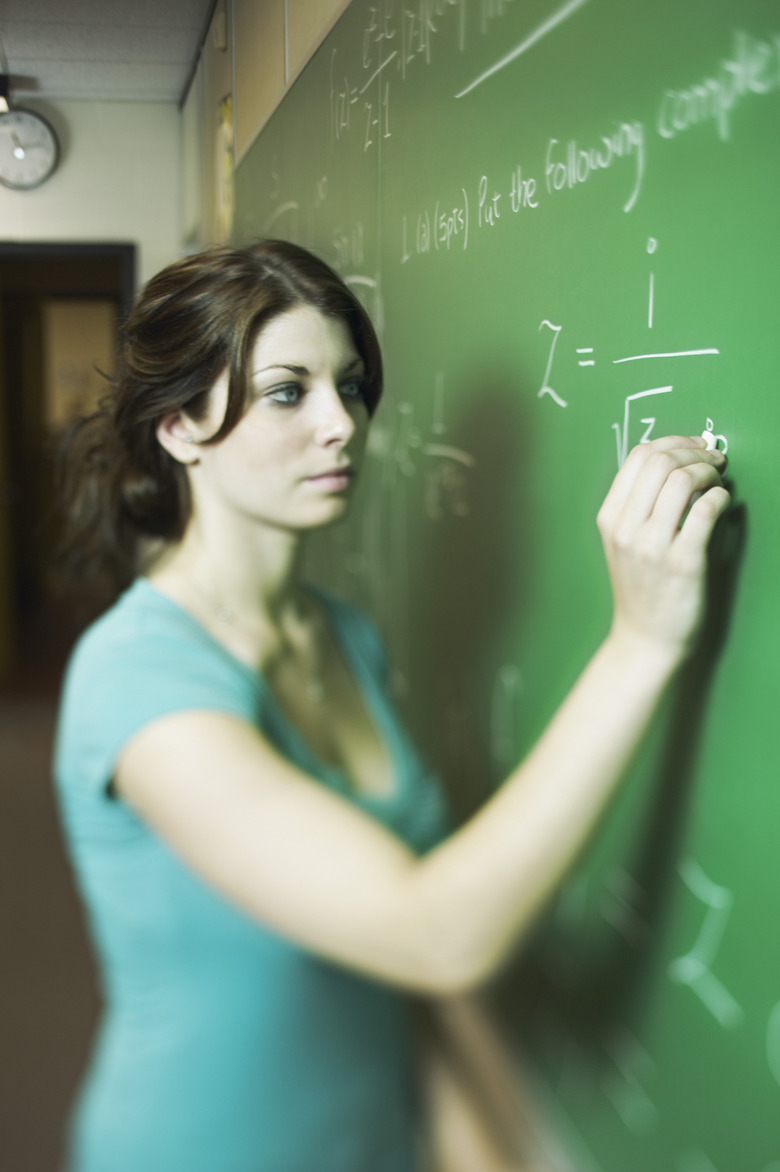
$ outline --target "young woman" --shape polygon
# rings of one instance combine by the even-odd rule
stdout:
[[[730,499],[721,482],[725,459],[697,438],[668,437],[634,450],[618,475],[598,517],[615,597],[612,629],[534,750],[475,817],[449,833],[442,794],[404,734],[386,689],[383,653],[374,629],[356,609],[305,584],[300,574],[305,534],[340,520],[347,512],[383,381],[377,339],[361,305],[328,266],[292,244],[268,242],[246,249],[219,248],[173,264],[148,284],[127,324],[121,378],[108,404],[81,424],[70,441],[68,497],[71,562],[83,575],[109,571],[125,593],[81,639],[67,671],[55,769],[70,847],[100,959],[106,1007],[74,1125],[70,1167],[84,1172],[419,1172],[425,1134],[443,1135],[438,1167],[510,1168],[473,1126],[458,1052],[479,1052],[483,1082],[501,1059],[468,995],[497,971],[570,866],[604,808],[666,687],[693,645],[702,618],[707,540]],[[415,994],[435,1004],[450,1040],[429,1059],[429,1104],[450,1114],[455,1131],[426,1121],[409,1007]]]

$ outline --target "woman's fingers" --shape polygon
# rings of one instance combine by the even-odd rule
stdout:
[[[710,489],[694,502],[676,541],[675,550],[678,560],[682,555],[692,566],[699,564],[702,552],[706,549],[717,520],[728,510],[732,498],[726,489],[718,485]]]
[[[677,467],[670,472],[657,494],[647,524],[654,537],[660,544],[668,546],[677,536],[686,513],[699,498],[708,491],[721,486],[721,477],[717,468],[710,463],[698,462]]]
[[[678,525],[694,494],[720,482],[719,473],[727,466],[723,453],[690,444],[683,447],[660,446],[663,441],[657,441],[659,446],[643,445],[633,450],[624,466],[627,472],[625,478],[619,473],[599,515],[599,523],[603,533],[605,528],[625,537],[634,532],[656,513],[663,494],[665,507],[661,507],[661,515],[675,508],[674,502],[684,496],[685,501],[674,525]],[[684,437],[665,437],[671,443],[677,443]]]
[[[656,466],[665,467],[663,455],[689,450],[696,459],[706,452],[706,443],[701,437],[677,436],[666,436],[645,444],[636,446],[629,454],[614,480],[600,511],[600,521],[607,525],[615,523],[629,499],[639,479],[647,469],[649,463],[654,460]],[[666,476],[671,469],[671,465],[666,465]]]
[[[613,630],[637,634],[686,653],[699,631],[705,603],[704,576],[707,545],[717,520],[731,502],[720,477],[727,464],[721,452],[707,450],[702,440],[691,437],[667,437],[633,450],[613,484],[598,518],[610,574],[615,609]]]

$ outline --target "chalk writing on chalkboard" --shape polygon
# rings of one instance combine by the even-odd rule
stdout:
[[[366,123],[364,145],[364,151],[368,150],[379,137],[386,138],[392,137],[389,122],[390,94],[389,83],[385,83],[381,90],[378,101],[364,100]],[[392,54],[381,68],[396,56]]]
[[[314,198],[312,206],[315,211],[324,203],[327,198],[328,184],[328,180],[327,175],[322,175],[316,181],[314,187]]]
[[[500,211],[499,204],[502,196],[498,191],[490,189],[487,175],[482,175],[479,182],[478,191],[478,227],[488,226],[493,227],[500,218]]]
[[[552,367],[557,340],[562,327],[555,325],[547,319],[543,319],[539,326],[539,330],[546,326],[553,331],[553,335],[548,356],[547,363],[541,387],[537,394],[539,398],[547,394],[561,407],[567,407],[567,402],[549,385],[549,380]]]
[[[474,460],[469,454],[448,445],[428,444],[422,448],[424,454],[441,458],[427,473],[425,487],[425,508],[428,519],[432,521],[442,521],[446,516],[465,517],[470,514],[470,506],[468,500],[468,482],[464,469],[473,466]]]
[[[648,315],[648,328],[653,328],[654,308],[654,274],[651,270],[649,277]],[[657,242],[653,237],[649,237],[647,245],[647,251],[651,256],[656,250],[657,246]]]
[[[362,290],[369,295],[367,299],[369,303],[367,307],[377,332],[381,338],[384,327],[384,308],[380,284],[378,278],[356,273],[345,275],[343,279],[348,286]]]
[[[481,74],[454,96],[461,99],[517,59],[567,19],[587,1],[585,0],[570,0],[563,7],[555,12],[508,53]]]
[[[672,392],[673,386],[669,385],[661,387],[653,388],[630,395],[625,398],[623,424],[613,423],[611,427],[615,430],[617,443],[617,457],[618,469],[622,466],[628,455],[630,428],[630,407],[632,402],[648,397]],[[641,423],[646,427],[638,443],[648,443],[657,418],[650,416],[642,419]]]
[[[715,348],[705,348],[703,349],[697,349],[667,352],[648,353],[624,357],[612,360],[614,364],[619,364],[643,360],[654,359],[712,355],[716,355],[721,352]]]
[[[617,161],[626,158],[634,161],[634,185],[623,207],[624,212],[630,212],[639,197],[644,171],[645,151],[644,130],[642,122],[621,123],[617,131],[610,134],[604,134],[596,145],[590,144],[584,148],[572,139],[564,147],[557,138],[551,138],[548,143],[545,161],[545,175],[548,194],[566,189],[570,190],[585,183],[598,171],[611,169]]]
[[[279,234],[278,222],[285,216],[290,218],[285,226],[285,232],[294,238],[297,231],[297,219],[296,214],[300,206],[297,201],[287,201],[274,208],[262,225],[262,235],[270,235],[273,228]]]
[[[365,262],[365,228],[363,222],[359,220],[350,228],[346,229],[339,225],[333,231],[331,239],[336,256],[336,266],[341,270],[362,267]]]
[[[733,1028],[740,1024],[744,1016],[742,1008],[714,974],[712,968],[720,949],[734,900],[732,893],[726,888],[713,882],[693,859],[687,859],[678,867],[681,877],[689,892],[706,908],[697,938],[689,952],[671,962],[668,968],[668,976],[673,983],[688,986],[723,1028]]]
[[[754,39],[741,30],[734,34],[734,51],[731,60],[722,60],[719,72],[685,88],[665,90],[660,104],[657,121],[657,132],[664,138],[672,138],[692,127],[709,121],[716,123],[718,136],[725,141],[730,137],[730,117],[739,99],[749,94],[767,94],[780,87],[780,42]]]
[[[412,249],[418,255],[440,250],[447,251],[457,246],[465,251],[469,243],[469,201],[465,187],[447,197],[437,199],[433,208],[426,208],[418,214],[410,230],[407,215],[401,216],[401,263],[407,263],[412,254]]]
[[[657,122],[657,133],[666,140],[702,123],[715,122],[721,140],[730,138],[730,119],[736,103],[748,93],[764,95],[780,88],[780,41],[758,40],[736,31],[733,58],[722,61],[719,73],[685,89],[664,91]],[[643,184],[647,154],[647,132],[643,121],[622,119],[601,128],[601,135],[584,142],[576,138],[548,137],[543,163],[546,197],[555,199],[590,182],[597,173],[628,165],[631,169],[631,185],[622,207],[628,213],[637,205]],[[449,250],[452,238],[457,236],[465,251],[468,244],[468,195],[462,186],[463,200],[442,203],[442,225],[438,205],[432,221],[430,208],[417,214],[415,223],[402,216],[402,264],[416,251],[419,256],[443,245]],[[539,206],[537,177],[525,175],[519,164],[511,170],[508,190],[501,192],[484,172],[477,183],[475,220],[477,228],[496,228],[503,219],[502,211],[507,205],[514,212]],[[456,96],[460,98],[507,65],[576,10],[586,0],[575,0],[555,13],[529,37]],[[351,88],[345,79],[335,101],[342,113],[337,119],[337,134],[349,127],[348,103],[357,102],[365,89]],[[654,272],[649,274],[647,327],[654,328]],[[430,34],[439,30],[435,26],[427,32],[424,57],[430,62]],[[658,242],[651,236],[647,244],[647,254],[654,254]],[[368,109],[367,114],[371,127],[381,122]],[[371,76],[371,81],[391,58],[386,59]],[[382,35],[388,38],[396,34],[388,30]],[[388,92],[382,100],[388,106]]]
[[[444,375],[440,371],[435,376],[433,398],[432,439],[427,442],[421,442],[421,453],[433,460],[426,462],[425,475],[425,501],[426,513],[430,521],[440,521],[446,516],[464,517],[470,514],[468,495],[468,471],[475,466],[475,458],[463,449],[442,441],[446,433]]]
[[[536,195],[536,180],[532,177],[523,177],[522,168],[519,164],[513,169],[510,183],[509,200],[512,211],[516,213],[525,207],[536,208],[540,205]]]
[[[410,479],[422,471],[426,515],[430,521],[441,521],[447,516],[464,517],[470,514],[468,474],[475,465],[475,457],[460,447],[442,441],[446,431],[444,420],[444,388],[442,375],[436,375],[433,400],[434,410],[430,438],[425,438],[416,420],[414,404],[404,401],[398,404],[392,434],[379,428],[372,429],[369,451],[381,464],[380,488],[391,497],[395,494],[399,477]]]

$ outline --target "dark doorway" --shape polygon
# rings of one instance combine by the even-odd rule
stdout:
[[[70,642],[87,615],[80,615],[72,600],[66,605],[55,597],[51,577],[51,551],[56,535],[53,471],[61,414],[53,416],[48,397],[47,347],[54,310],[102,305],[111,307],[112,321],[120,323],[130,310],[135,282],[135,245],[118,243],[91,244],[0,244],[0,680],[33,673],[54,675]],[[85,361],[89,361],[89,340],[84,340]],[[61,311],[56,320],[68,320]]]

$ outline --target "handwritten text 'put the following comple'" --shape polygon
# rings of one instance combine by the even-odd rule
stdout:
[[[592,142],[550,137],[546,145],[542,181],[519,164],[512,168],[503,191],[484,171],[471,185],[474,229],[493,228],[520,212],[536,210],[542,198],[560,198],[592,181],[596,175],[617,169],[628,176],[621,209],[630,213],[640,198],[647,159],[647,130],[643,121],[615,121],[611,129]],[[697,127],[714,126],[718,137],[725,142],[731,137],[733,116],[739,102],[750,95],[767,95],[780,89],[780,36],[763,40],[735,31],[733,53],[708,76],[691,85],[665,90],[659,99],[655,129],[660,138],[670,140]],[[475,231],[469,231],[469,199],[467,186],[461,186],[451,199],[445,193],[430,206],[402,217],[401,262],[406,263],[412,256],[455,247],[465,250]]]

